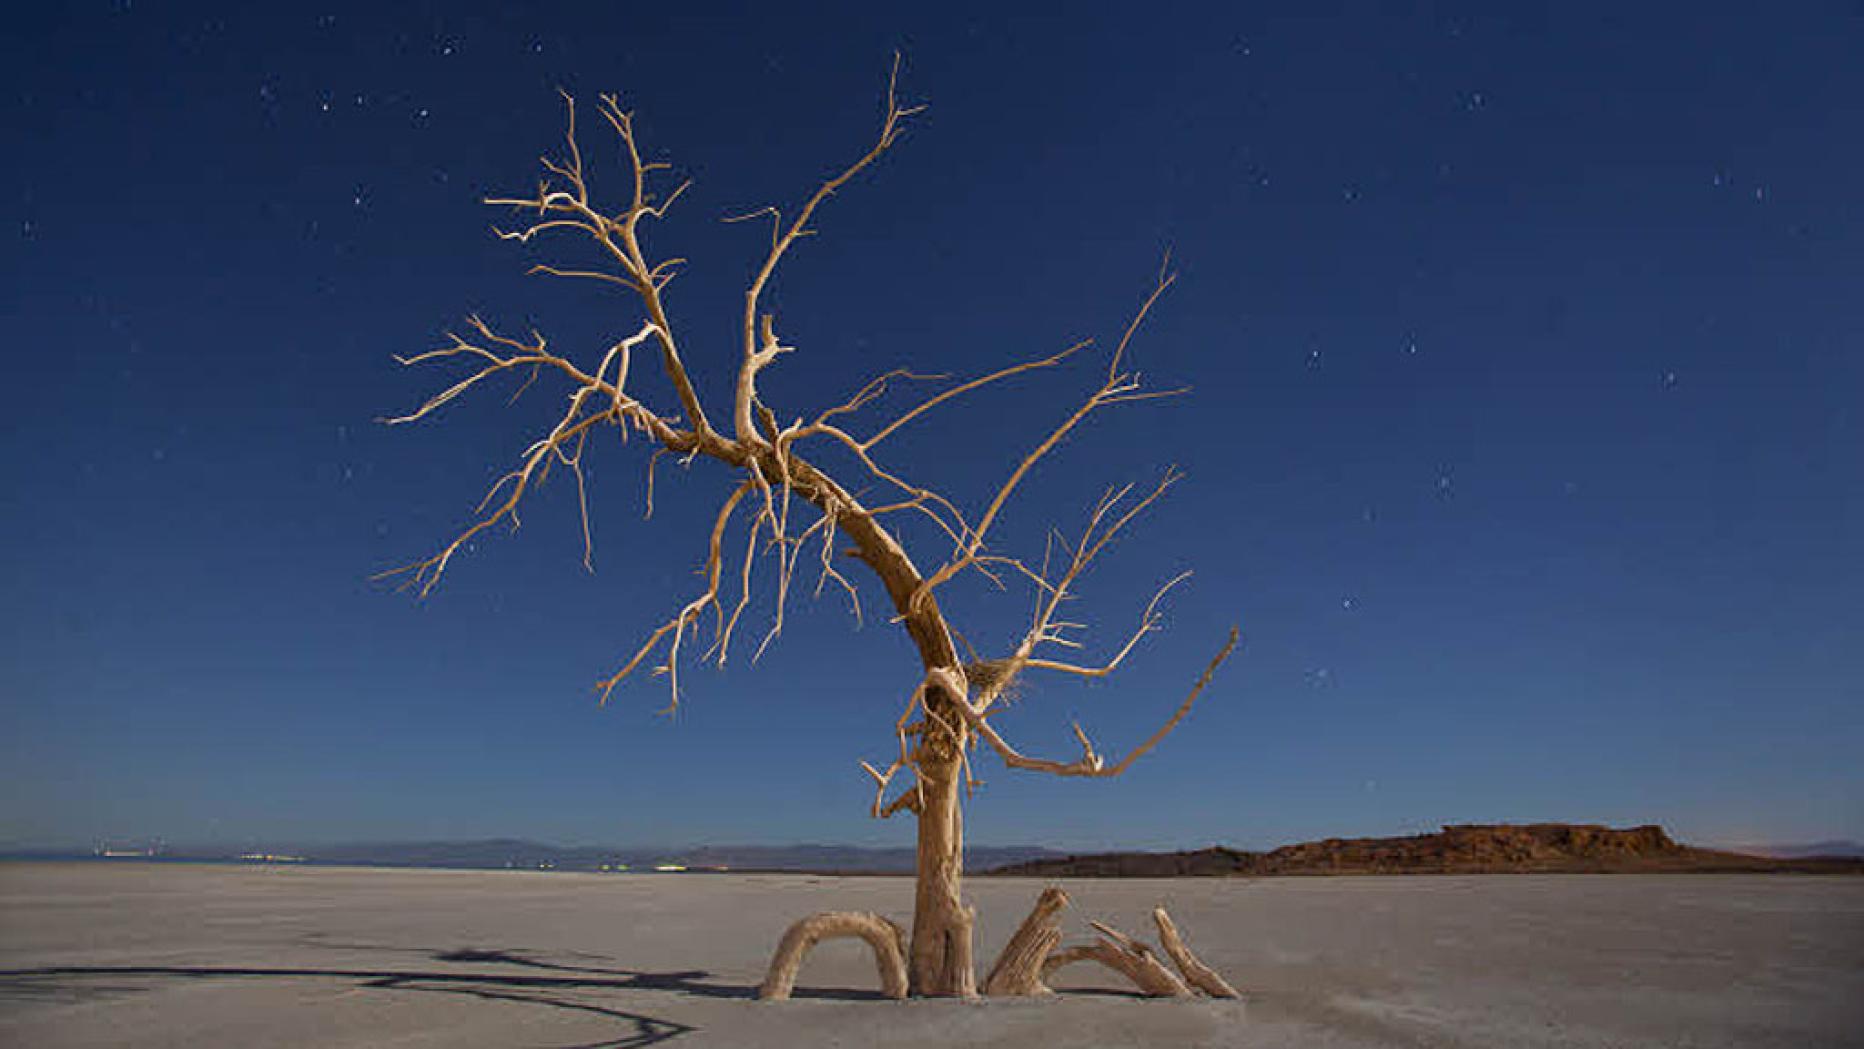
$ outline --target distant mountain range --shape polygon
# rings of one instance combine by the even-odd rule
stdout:
[[[1434,873],[1732,871],[1864,872],[1864,847],[1850,841],[1713,850],[1679,844],[1657,825],[1619,829],[1584,824],[1450,825],[1435,833],[1393,838],[1326,839],[1257,852],[1218,847],[1194,851],[1072,854],[1046,848],[976,846],[966,849],[965,866],[972,873],[1049,877],[1139,877]],[[0,859],[105,859],[135,861],[291,863],[389,867],[587,871],[779,871],[860,875],[913,873],[916,858],[911,848],[869,848],[839,845],[652,847],[558,846],[516,838],[442,842],[385,842],[315,845],[276,842],[238,847],[113,842],[85,851],[0,846]]]
[[[1450,825],[1435,833],[1393,838],[1326,839],[1256,853],[1220,848],[1174,853],[1115,853],[1033,859],[1011,864],[989,873],[1010,876],[1067,877],[1149,877],[1348,874],[1762,872],[1864,873],[1864,858],[1822,852],[1767,856],[1698,848],[1677,843],[1658,825],[1619,829],[1582,824]],[[1845,843],[1828,843],[1807,848],[1822,849]]]
[[[1815,857],[1833,857],[1864,858],[1864,843],[1847,840],[1829,840],[1801,845],[1727,845],[1727,851],[1781,859],[1797,859]]]
[[[75,859],[88,857],[179,862],[262,862],[395,867],[588,871],[716,870],[827,872],[854,874],[900,874],[914,871],[915,855],[913,848],[868,848],[843,845],[644,847],[558,846],[516,838],[436,842],[377,842],[312,845],[278,842],[241,846],[197,846],[123,842],[106,843],[85,854],[68,849],[0,849],[0,859]],[[976,871],[1063,855],[1045,848],[974,846],[966,849],[965,869]]]
[[[677,866],[688,870],[801,871],[864,874],[909,873],[915,868],[915,854],[912,848],[868,848],[838,845],[750,846],[703,846],[680,849],[579,846],[556,846],[520,840],[499,840],[423,843],[369,843],[305,849],[308,862],[334,864],[488,868],[519,868],[599,871],[623,867],[635,871]],[[977,847],[966,849],[966,869],[978,870],[1053,857],[1060,854],[1041,847]]]

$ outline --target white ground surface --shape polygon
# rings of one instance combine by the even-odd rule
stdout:
[[[999,1046],[1793,1047],[1864,1046],[1864,879],[1779,876],[1535,876],[1065,882],[1075,900],[1068,928],[1083,935],[1089,915],[1150,938],[1149,907],[1165,901],[1202,956],[1246,992],[1246,1003],[1138,1000],[1089,965],[1067,969],[1056,985],[1101,990],[1044,1001],[880,1001],[864,946],[845,940],[817,948],[790,1003],[751,1001],[769,951],[789,921],[818,909],[871,909],[905,919],[911,888],[906,879],[712,875],[605,875],[95,864],[0,864],[0,1046],[395,1046],[496,1047]],[[971,879],[985,966],[1028,908],[1040,881]]]

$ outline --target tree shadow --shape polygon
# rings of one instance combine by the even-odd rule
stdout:
[[[601,1016],[629,1025],[628,1033],[617,1038],[558,1049],[644,1049],[698,1029],[690,1025],[583,1000],[572,996],[629,991],[651,991],[717,999],[754,1000],[757,986],[716,981],[705,970],[649,971],[578,962],[614,961],[605,956],[582,953],[569,955],[577,962],[547,960],[526,949],[402,947],[382,944],[338,943],[311,937],[304,944],[344,950],[409,954],[449,965],[508,966],[529,972],[477,972],[443,968],[303,968],[235,966],[59,966],[0,970],[0,999],[32,999],[76,1004],[127,996],[152,990],[152,982],[227,979],[330,979],[354,981],[359,989],[462,995],[482,1000],[526,1004]],[[888,1001],[879,991],[849,988],[797,988],[794,998],[848,1001]]]
[[[335,979],[356,981],[357,988],[462,995],[489,1001],[514,1002],[600,1016],[627,1024],[630,1031],[621,1037],[559,1049],[644,1049],[698,1029],[694,1026],[572,998],[573,993],[619,989],[681,987],[690,974],[634,974],[647,980],[587,978],[394,970],[187,966],[56,966],[37,969],[0,969],[0,997],[36,998],[75,1002],[88,1001],[148,990],[149,981],[231,979]],[[707,988],[728,997],[739,997],[734,988]]]
[[[653,972],[601,965],[572,964],[539,958],[540,951],[527,948],[492,948],[470,947],[440,948],[330,941],[313,934],[298,941],[304,945],[354,951],[374,951],[420,955],[435,961],[452,963],[505,965],[556,972],[609,976],[625,980],[630,989],[667,991],[704,997],[754,999],[757,985],[708,982],[711,972],[702,970]],[[842,987],[798,988],[793,991],[792,998],[847,1001],[891,1001],[878,990]],[[550,951],[555,955],[565,955],[581,960],[615,962],[611,956],[582,952]]]
[[[1091,985],[1051,985],[1051,989],[1059,996],[1078,997],[1102,997],[1137,1000],[1151,1000],[1146,994],[1133,989]]]

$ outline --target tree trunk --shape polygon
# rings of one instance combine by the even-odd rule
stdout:
[[[919,786],[923,793],[918,823],[915,907],[909,959],[911,989],[916,995],[973,997],[976,993],[972,946],[973,914],[962,902],[962,757],[964,723],[948,706],[954,699],[929,688],[925,700],[928,715],[917,751]]]

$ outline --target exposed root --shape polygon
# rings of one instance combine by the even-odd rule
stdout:
[[[1059,914],[1070,900],[1060,887],[1049,887],[1042,892],[1034,907],[999,955],[985,982],[984,994],[994,997],[1019,996],[1045,996],[1053,993],[1042,980],[1044,962],[1059,943],[1061,935],[1058,925]]]
[[[1148,997],[1193,997],[1193,992],[1186,983],[1164,966],[1148,946],[1098,922],[1091,925],[1103,938],[1090,944],[1079,945],[1055,951],[1043,963],[1041,975],[1045,979],[1058,969],[1081,960],[1094,960],[1124,976]]]
[[[1161,945],[1187,983],[1211,997],[1228,998],[1241,998],[1239,992],[1218,974],[1198,959],[1185,942],[1164,907],[1154,908],[1153,917],[1159,932]]]
[[[1089,922],[1100,938],[1091,943],[1060,948],[1059,915],[1071,902],[1065,890],[1052,885],[1041,893],[1031,911],[1002,950],[984,983],[983,994],[993,997],[1049,996],[1055,992],[1044,982],[1056,970],[1079,961],[1094,961],[1122,975],[1147,997],[1191,998],[1200,993],[1217,998],[1241,998],[1236,989],[1194,955],[1163,906],[1152,911],[1164,951],[1178,970],[1178,975],[1165,966],[1150,946],[1099,922]],[[884,995],[897,1000],[908,996],[907,937],[901,926],[873,912],[822,912],[797,921],[784,933],[756,996],[761,1000],[790,999],[798,972],[809,950],[823,939],[858,936],[873,948]],[[967,998],[975,995],[968,965],[946,966],[947,986],[921,989],[919,993]],[[966,907],[949,932],[958,940],[968,940],[975,912]]]
[[[857,937],[866,941],[874,951],[883,992],[888,998],[903,999],[907,996],[908,986],[905,962],[905,932],[899,925],[880,915],[870,912],[823,912],[798,920],[784,934],[772,959],[765,979],[758,989],[757,998],[763,1000],[787,1000],[791,995],[797,974],[808,951],[819,941],[839,937]]]

